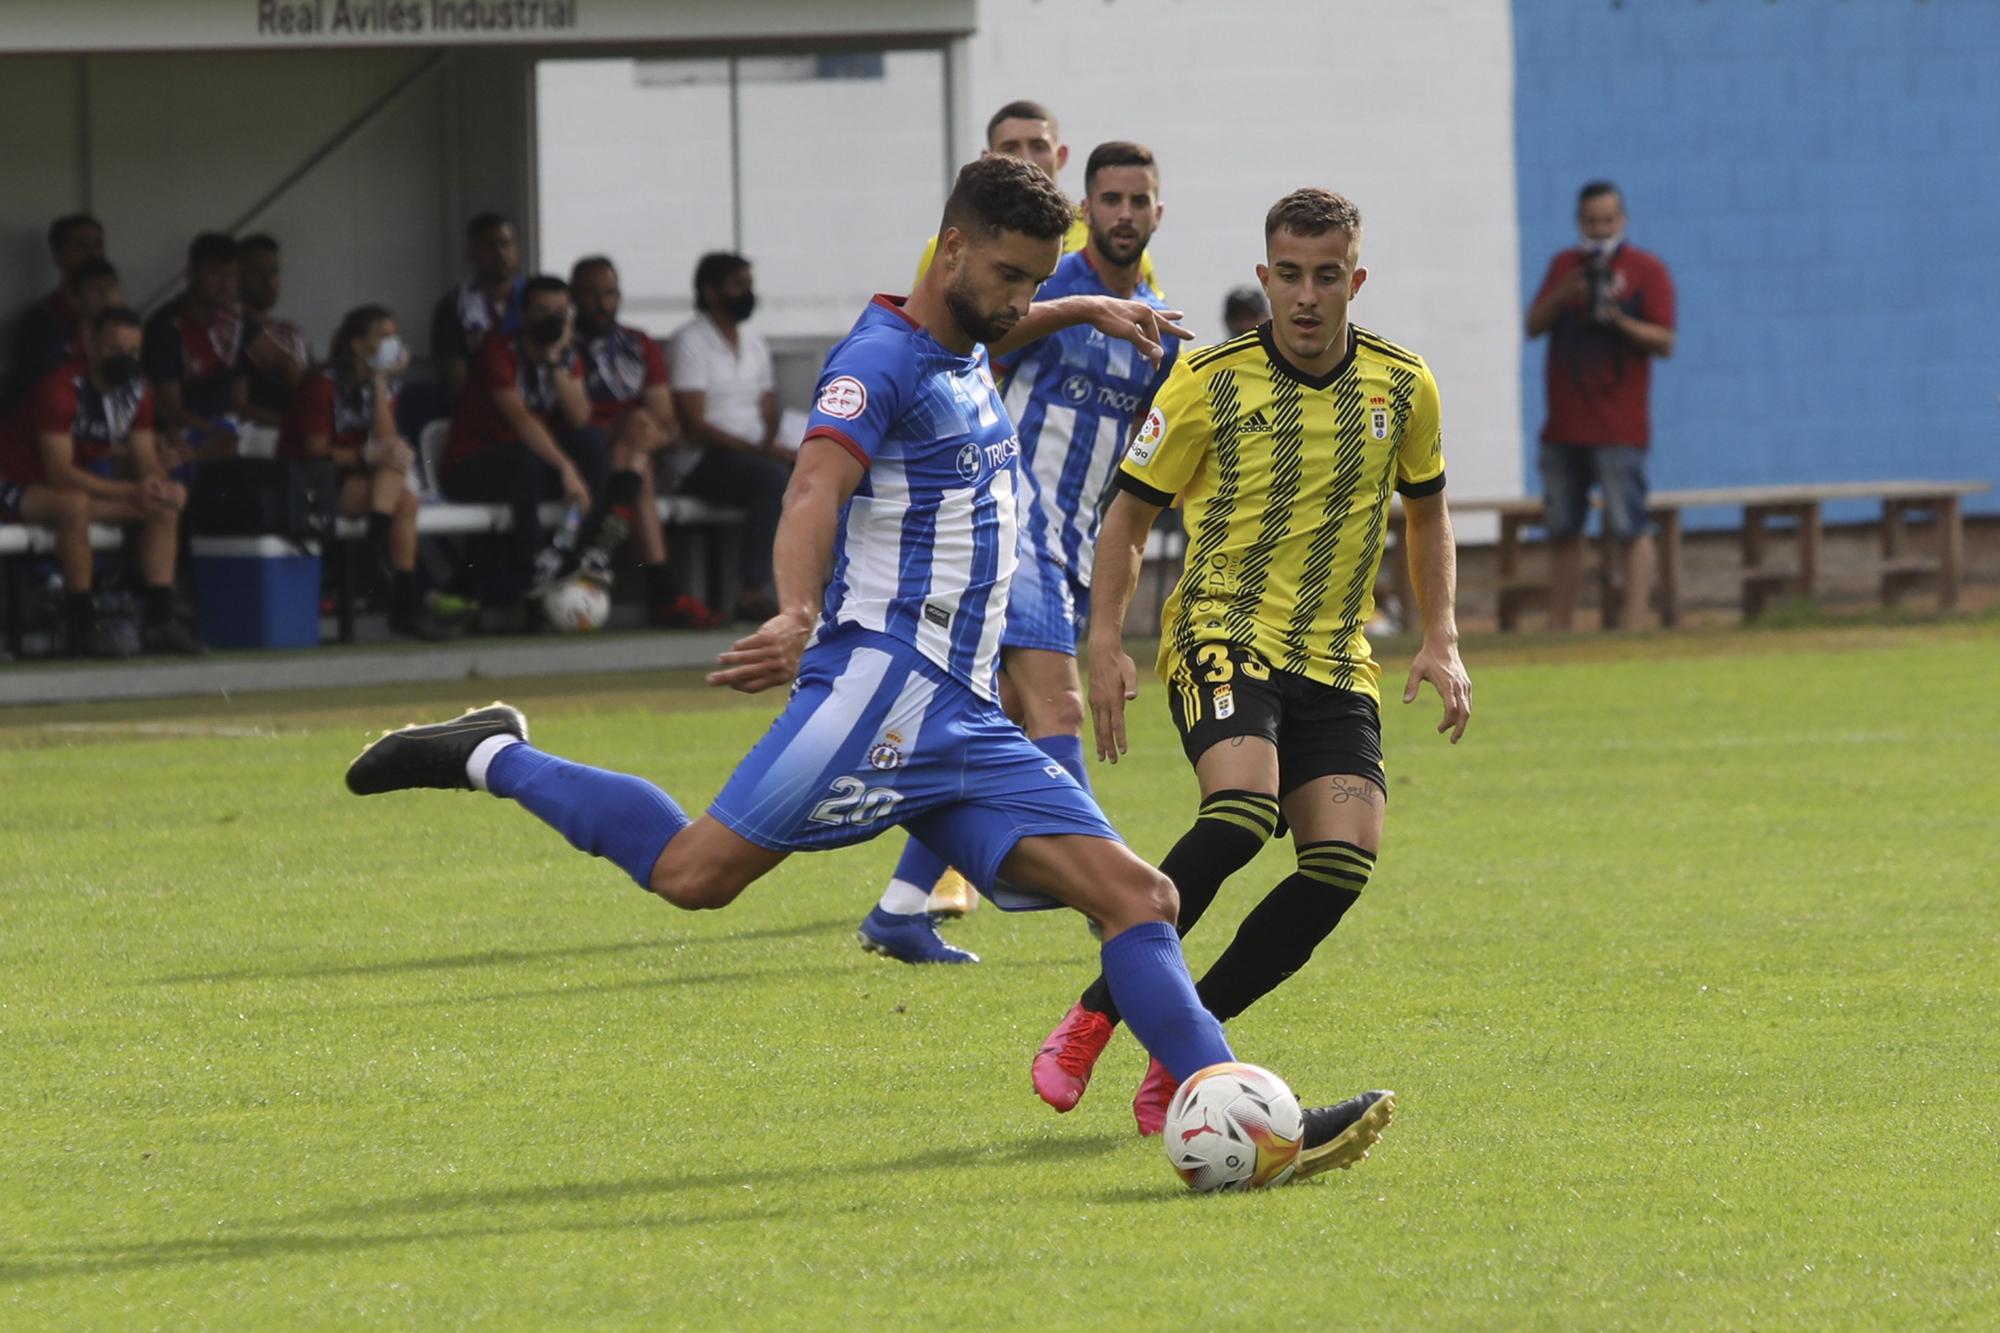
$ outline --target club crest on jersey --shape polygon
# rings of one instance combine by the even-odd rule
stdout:
[[[868,751],[868,761],[873,768],[884,771],[897,769],[906,761],[902,747],[904,738],[894,730],[884,733],[883,739]]]
[[[867,400],[866,386],[853,376],[839,376],[829,382],[822,388],[817,400],[817,409],[825,415],[845,420],[853,420],[865,410]]]
[[[1376,440],[1384,440],[1388,439],[1389,417],[1386,398],[1375,396],[1369,400],[1371,412],[1371,433]]]
[[[1129,449],[1129,457],[1135,462],[1142,465],[1148,462],[1164,435],[1168,422],[1158,407],[1154,407],[1147,415]]]
[[[1217,720],[1225,720],[1233,716],[1234,711],[1233,688],[1226,684],[1217,687],[1213,692],[1212,699],[1214,714]]]

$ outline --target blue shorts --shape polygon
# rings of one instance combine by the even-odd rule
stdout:
[[[1647,510],[1646,448],[1629,445],[1543,444],[1539,451],[1544,487],[1545,527],[1550,540],[1569,540],[1583,535],[1588,514],[1590,490],[1594,484],[1602,490],[1606,529],[1616,541],[1628,541],[1651,531]]]
[[[964,874],[999,907],[1014,909],[1059,906],[1049,899],[1000,884],[998,869],[1020,838],[1043,835],[1081,835],[1118,839],[1092,797],[992,702],[981,699],[902,641],[868,630],[843,625],[806,651],[790,702],[720,791],[707,813],[758,846],[785,851],[822,850],[859,843],[899,824]]]
[[[1075,656],[1089,616],[1089,590],[1056,560],[1023,549],[1009,592],[1006,622],[1001,640],[1003,648],[1040,649]]]

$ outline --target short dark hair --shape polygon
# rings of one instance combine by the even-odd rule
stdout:
[[[1045,104],[1030,100],[1014,100],[1002,106],[990,117],[986,127],[986,141],[990,148],[995,131],[1001,123],[1010,119],[1019,119],[1044,121],[1049,124],[1052,135],[1059,135],[1059,124],[1055,115]]]
[[[339,365],[349,356],[349,345],[355,338],[364,337],[374,324],[382,320],[395,318],[386,306],[370,303],[353,308],[344,315],[332,338],[329,353],[329,363]]]
[[[1293,191],[1276,202],[1266,214],[1265,233],[1267,242],[1281,229],[1303,236],[1317,236],[1331,230],[1343,230],[1358,238],[1362,224],[1361,212],[1352,201],[1337,193],[1316,187],[1305,187]]]
[[[1582,186],[1578,194],[1577,205],[1579,210],[1592,199],[1607,195],[1618,196],[1622,208],[1622,192],[1611,180],[1597,179],[1588,182]]]
[[[719,285],[738,272],[751,266],[748,259],[737,253],[716,251],[702,255],[694,269],[693,284],[696,310],[704,309],[704,294],[707,289]]]
[[[130,327],[136,329],[144,329],[143,320],[137,311],[127,305],[110,306],[97,314],[92,323],[92,335],[99,334],[109,327]]]
[[[1067,233],[1076,216],[1075,207],[1047,175],[1031,164],[1009,157],[986,155],[962,166],[945,207],[939,233],[953,227],[964,233],[993,237],[1003,230],[1018,232],[1042,241],[1059,239]]]
[[[253,253],[266,253],[276,256],[280,250],[278,241],[272,236],[266,233],[258,233],[240,239],[237,243],[237,252],[239,257]]]
[[[1268,302],[1263,292],[1256,287],[1247,285],[1233,288],[1226,295],[1223,314],[1225,319],[1239,315],[1254,315],[1261,319],[1270,314]]]
[[[108,260],[99,257],[84,261],[71,270],[64,283],[65,288],[73,293],[80,291],[86,283],[96,279],[107,277],[117,281],[119,275],[116,269]]]
[[[473,216],[467,223],[465,229],[465,237],[468,242],[475,240],[483,234],[501,227],[511,227],[513,223],[504,215],[496,211],[484,211]]]
[[[538,274],[528,279],[523,288],[523,301],[540,294],[554,294],[568,297],[570,287],[561,278],[547,274]]]
[[[1144,145],[1130,141],[1107,141],[1094,147],[1087,160],[1085,170],[1085,188],[1087,193],[1095,176],[1101,169],[1124,166],[1138,166],[1152,169],[1157,177],[1157,165],[1153,153]]]
[[[205,232],[197,235],[189,245],[187,263],[190,269],[218,263],[233,263],[239,256],[239,244],[224,232]]]
[[[569,281],[573,287],[578,282],[582,274],[588,269],[599,267],[607,268],[616,273],[616,267],[613,261],[607,256],[599,254],[586,256],[577,260],[572,267]]]
[[[48,247],[52,253],[61,250],[67,243],[74,232],[86,227],[92,227],[102,231],[102,222],[91,213],[77,212],[59,216],[52,221],[47,232]]]

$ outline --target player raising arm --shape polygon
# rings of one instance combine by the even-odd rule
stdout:
[[[1055,264],[1071,206],[1043,173],[1011,160],[987,157],[963,168],[945,210],[937,262],[907,302],[878,296],[828,358],[776,547],[779,613],[730,652],[712,681],[751,691],[797,679],[787,705],[702,816],[691,820],[671,797],[643,779],[574,764],[530,747],[524,717],[502,704],[380,738],[349,766],[348,787],[359,795],[420,786],[486,790],[522,805],[584,851],[611,859],[639,885],[684,908],[722,908],[792,852],[851,845],[901,823],[962,869],[1001,907],[1074,906],[1101,926],[1103,971],[1131,1027],[1177,1078],[1233,1057],[1219,1025],[1199,1005],[1178,948],[1171,882],[1124,846],[1084,789],[1003,716],[992,695],[999,635],[1016,554],[1017,441],[977,348],[1007,341]],[[1297,1177],[1356,1160],[1380,1128],[1356,1100],[1309,1114]],[[1119,318],[1121,303],[1076,297],[1065,317]]]
[[[1294,837],[1297,868],[1254,909],[1197,988],[1206,1006],[1225,1023],[1299,969],[1365,889],[1379,849],[1386,798],[1377,704],[1379,672],[1362,629],[1370,616],[1392,491],[1402,492],[1408,518],[1411,567],[1426,634],[1404,689],[1406,703],[1427,678],[1445,702],[1444,729],[1456,743],[1469,719],[1470,686],[1456,650],[1454,548],[1445,503],[1438,392],[1423,358],[1348,322],[1348,304],[1362,286],[1360,213],[1344,197],[1308,188],[1282,198],[1266,217],[1267,263],[1257,268],[1274,317],[1251,332],[1183,357],[1128,450],[1099,539],[1091,651],[1090,701],[1098,755],[1114,762],[1125,749],[1124,704],[1136,694],[1135,669],[1120,640],[1147,533],[1159,510],[1181,496],[1190,535],[1184,574],[1165,604],[1157,668],[1202,797],[1195,821],[1161,864],[1180,892],[1180,932],[1193,928],[1227,877],[1250,861],[1285,819]],[[1053,1032],[1032,1063],[1037,1092],[1060,1112],[1075,1106],[1121,1011],[1100,977]],[[1179,1079],[1155,1062],[1133,1102],[1141,1132],[1157,1133]]]

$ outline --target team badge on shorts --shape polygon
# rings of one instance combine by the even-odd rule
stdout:
[[[868,754],[868,761],[873,768],[885,771],[897,769],[905,762],[902,737],[898,732],[890,731],[885,733],[882,741],[871,748]]]
[[[1213,692],[1212,699],[1214,715],[1217,720],[1225,720],[1232,716],[1234,711],[1233,690],[1231,686],[1226,684],[1217,687]]]
[[[1376,440],[1386,440],[1388,436],[1389,417],[1386,398],[1378,396],[1370,397],[1371,417],[1371,433]]]

